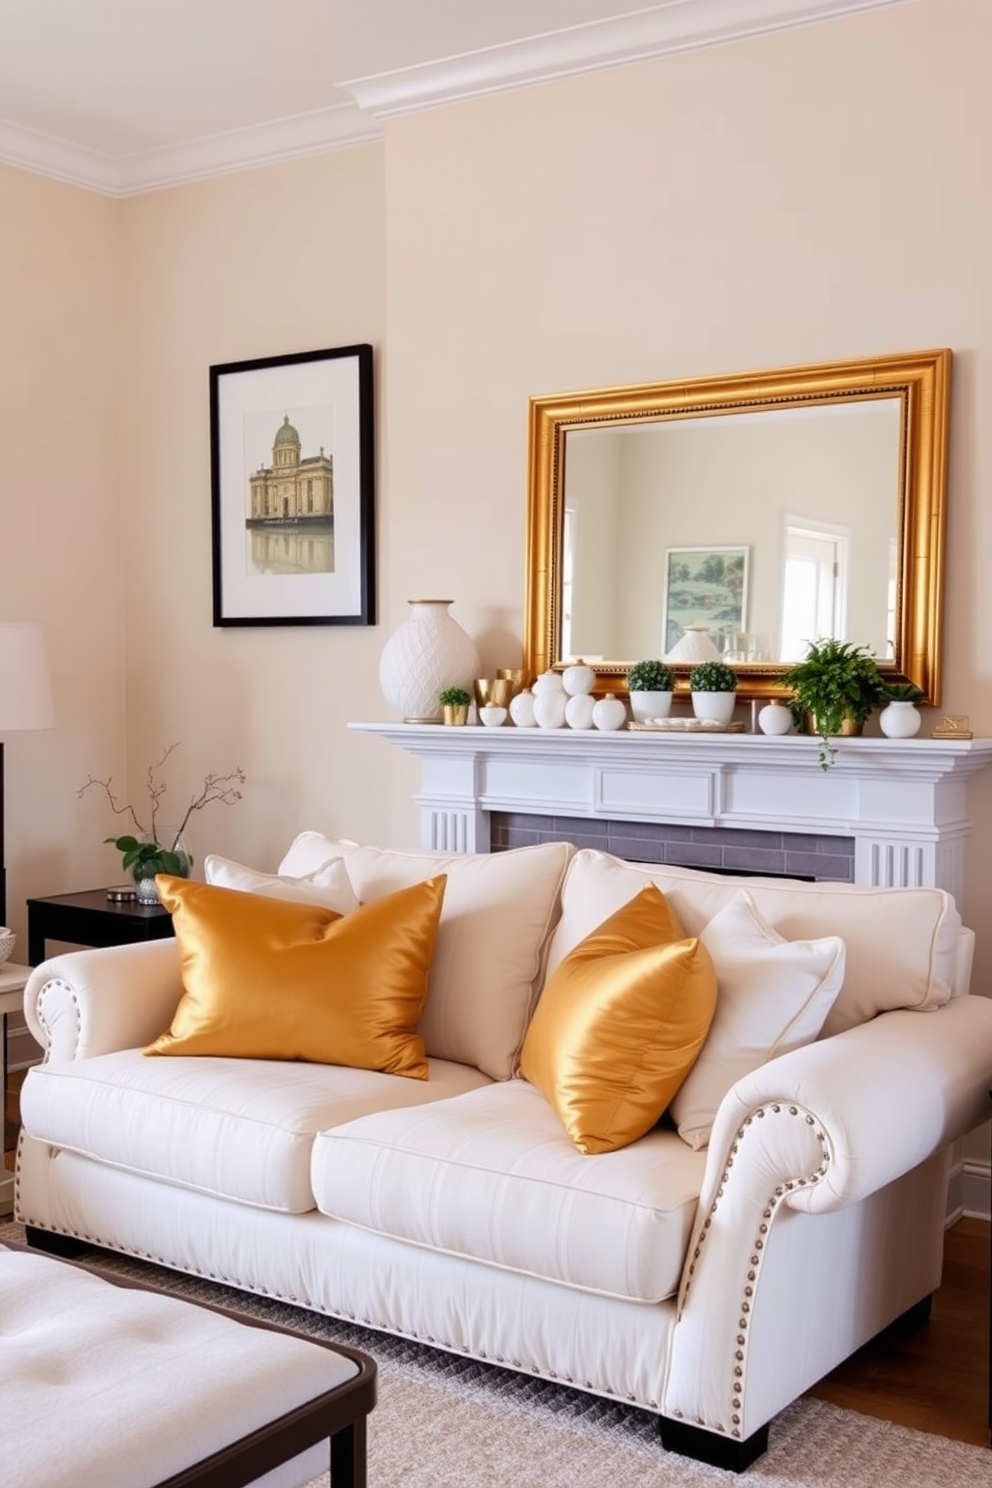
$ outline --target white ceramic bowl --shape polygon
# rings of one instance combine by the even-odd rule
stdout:
[[[504,723],[508,711],[506,707],[494,705],[488,705],[479,708],[479,717],[484,726],[491,727],[499,727]]]
[[[7,927],[0,927],[0,964],[6,962],[10,957],[14,949],[16,942],[16,936],[14,932]]]

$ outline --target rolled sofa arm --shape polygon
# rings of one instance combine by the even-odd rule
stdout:
[[[173,938],[136,944],[71,952],[49,958],[32,971],[24,992],[24,1014],[30,1032],[44,1048],[46,1060],[76,1060],[147,1044],[168,1028],[183,992],[177,944]]]
[[[843,1305],[834,1294],[830,1222],[813,1218],[869,1198],[931,1160],[941,1165],[947,1144],[989,1118],[992,1081],[992,1000],[965,995],[932,1012],[896,1011],[774,1060],[740,1080],[724,1098],[713,1127],[700,1199],[680,1286],[663,1413],[742,1440],[837,1361],[826,1357],[818,1361],[802,1338],[831,1332],[831,1312]],[[753,1377],[752,1334],[767,1312],[778,1320],[775,1380]],[[765,1251],[775,1250],[783,1224],[789,1229],[788,1263],[764,1267]],[[788,1273],[798,1279],[798,1293],[788,1292]]]
[[[773,1061],[740,1080],[724,1100],[714,1125],[701,1205],[711,1199],[715,1178],[713,1154],[728,1149],[750,1114],[784,1101],[810,1114],[823,1133],[826,1166],[815,1182],[795,1183],[784,1197],[789,1206],[813,1213],[837,1209],[873,1193],[988,1119],[992,1111],[992,1000],[968,994],[932,1011],[897,1010]]]

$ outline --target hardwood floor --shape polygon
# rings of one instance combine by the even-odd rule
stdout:
[[[872,1341],[808,1393],[845,1408],[979,1446],[989,1447],[989,1345],[990,1225],[983,1220],[963,1219],[946,1232],[942,1285],[934,1295],[930,1322],[905,1337],[888,1336]],[[17,1128],[16,1089],[7,1092],[5,1130],[6,1166],[12,1167]],[[990,1482],[992,1478],[992,1455],[990,1451]]]
[[[906,1337],[875,1339],[808,1392],[843,1407],[972,1444],[989,1448],[989,1295],[990,1227],[986,1221],[964,1218],[946,1232],[942,1283],[934,1295],[930,1322]]]

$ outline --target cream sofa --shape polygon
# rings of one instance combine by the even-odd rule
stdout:
[[[344,874],[356,901],[369,902],[443,871],[448,879],[421,1029],[431,1069],[427,1081],[325,1064],[206,1057],[145,1058],[141,1049],[168,1027],[182,992],[176,941],[63,954],[34,969],[25,993],[27,1021],[47,1053],[25,1082],[14,1203],[33,1243],[55,1249],[82,1240],[657,1412],[664,1446],[740,1470],[764,1449],[773,1416],[885,1325],[914,1308],[921,1317],[940,1277],[950,1143],[986,1119],[992,1075],[992,1001],[967,994],[973,939],[945,892],[721,877],[548,844],[489,856],[410,853],[363,847],[304,832],[269,880],[220,864],[215,883],[315,897]],[[521,1044],[544,982],[572,949],[651,880],[664,892],[688,935],[703,939],[744,894],[789,965],[796,947],[839,937],[831,994],[816,1010],[804,991],[794,1009],[764,970],[735,986],[734,945],[724,947],[706,1077],[693,1099],[628,1146],[592,1157],[577,1150],[545,1096],[517,1074]]]

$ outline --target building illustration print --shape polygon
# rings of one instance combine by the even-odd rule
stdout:
[[[278,424],[278,415],[253,414],[247,422],[256,428],[245,428],[248,443],[258,440],[258,424],[265,419],[271,444],[271,463],[249,464],[246,568],[247,575],[305,575],[334,573],[334,480],[333,455],[329,453],[332,412],[331,406],[287,411]]]

